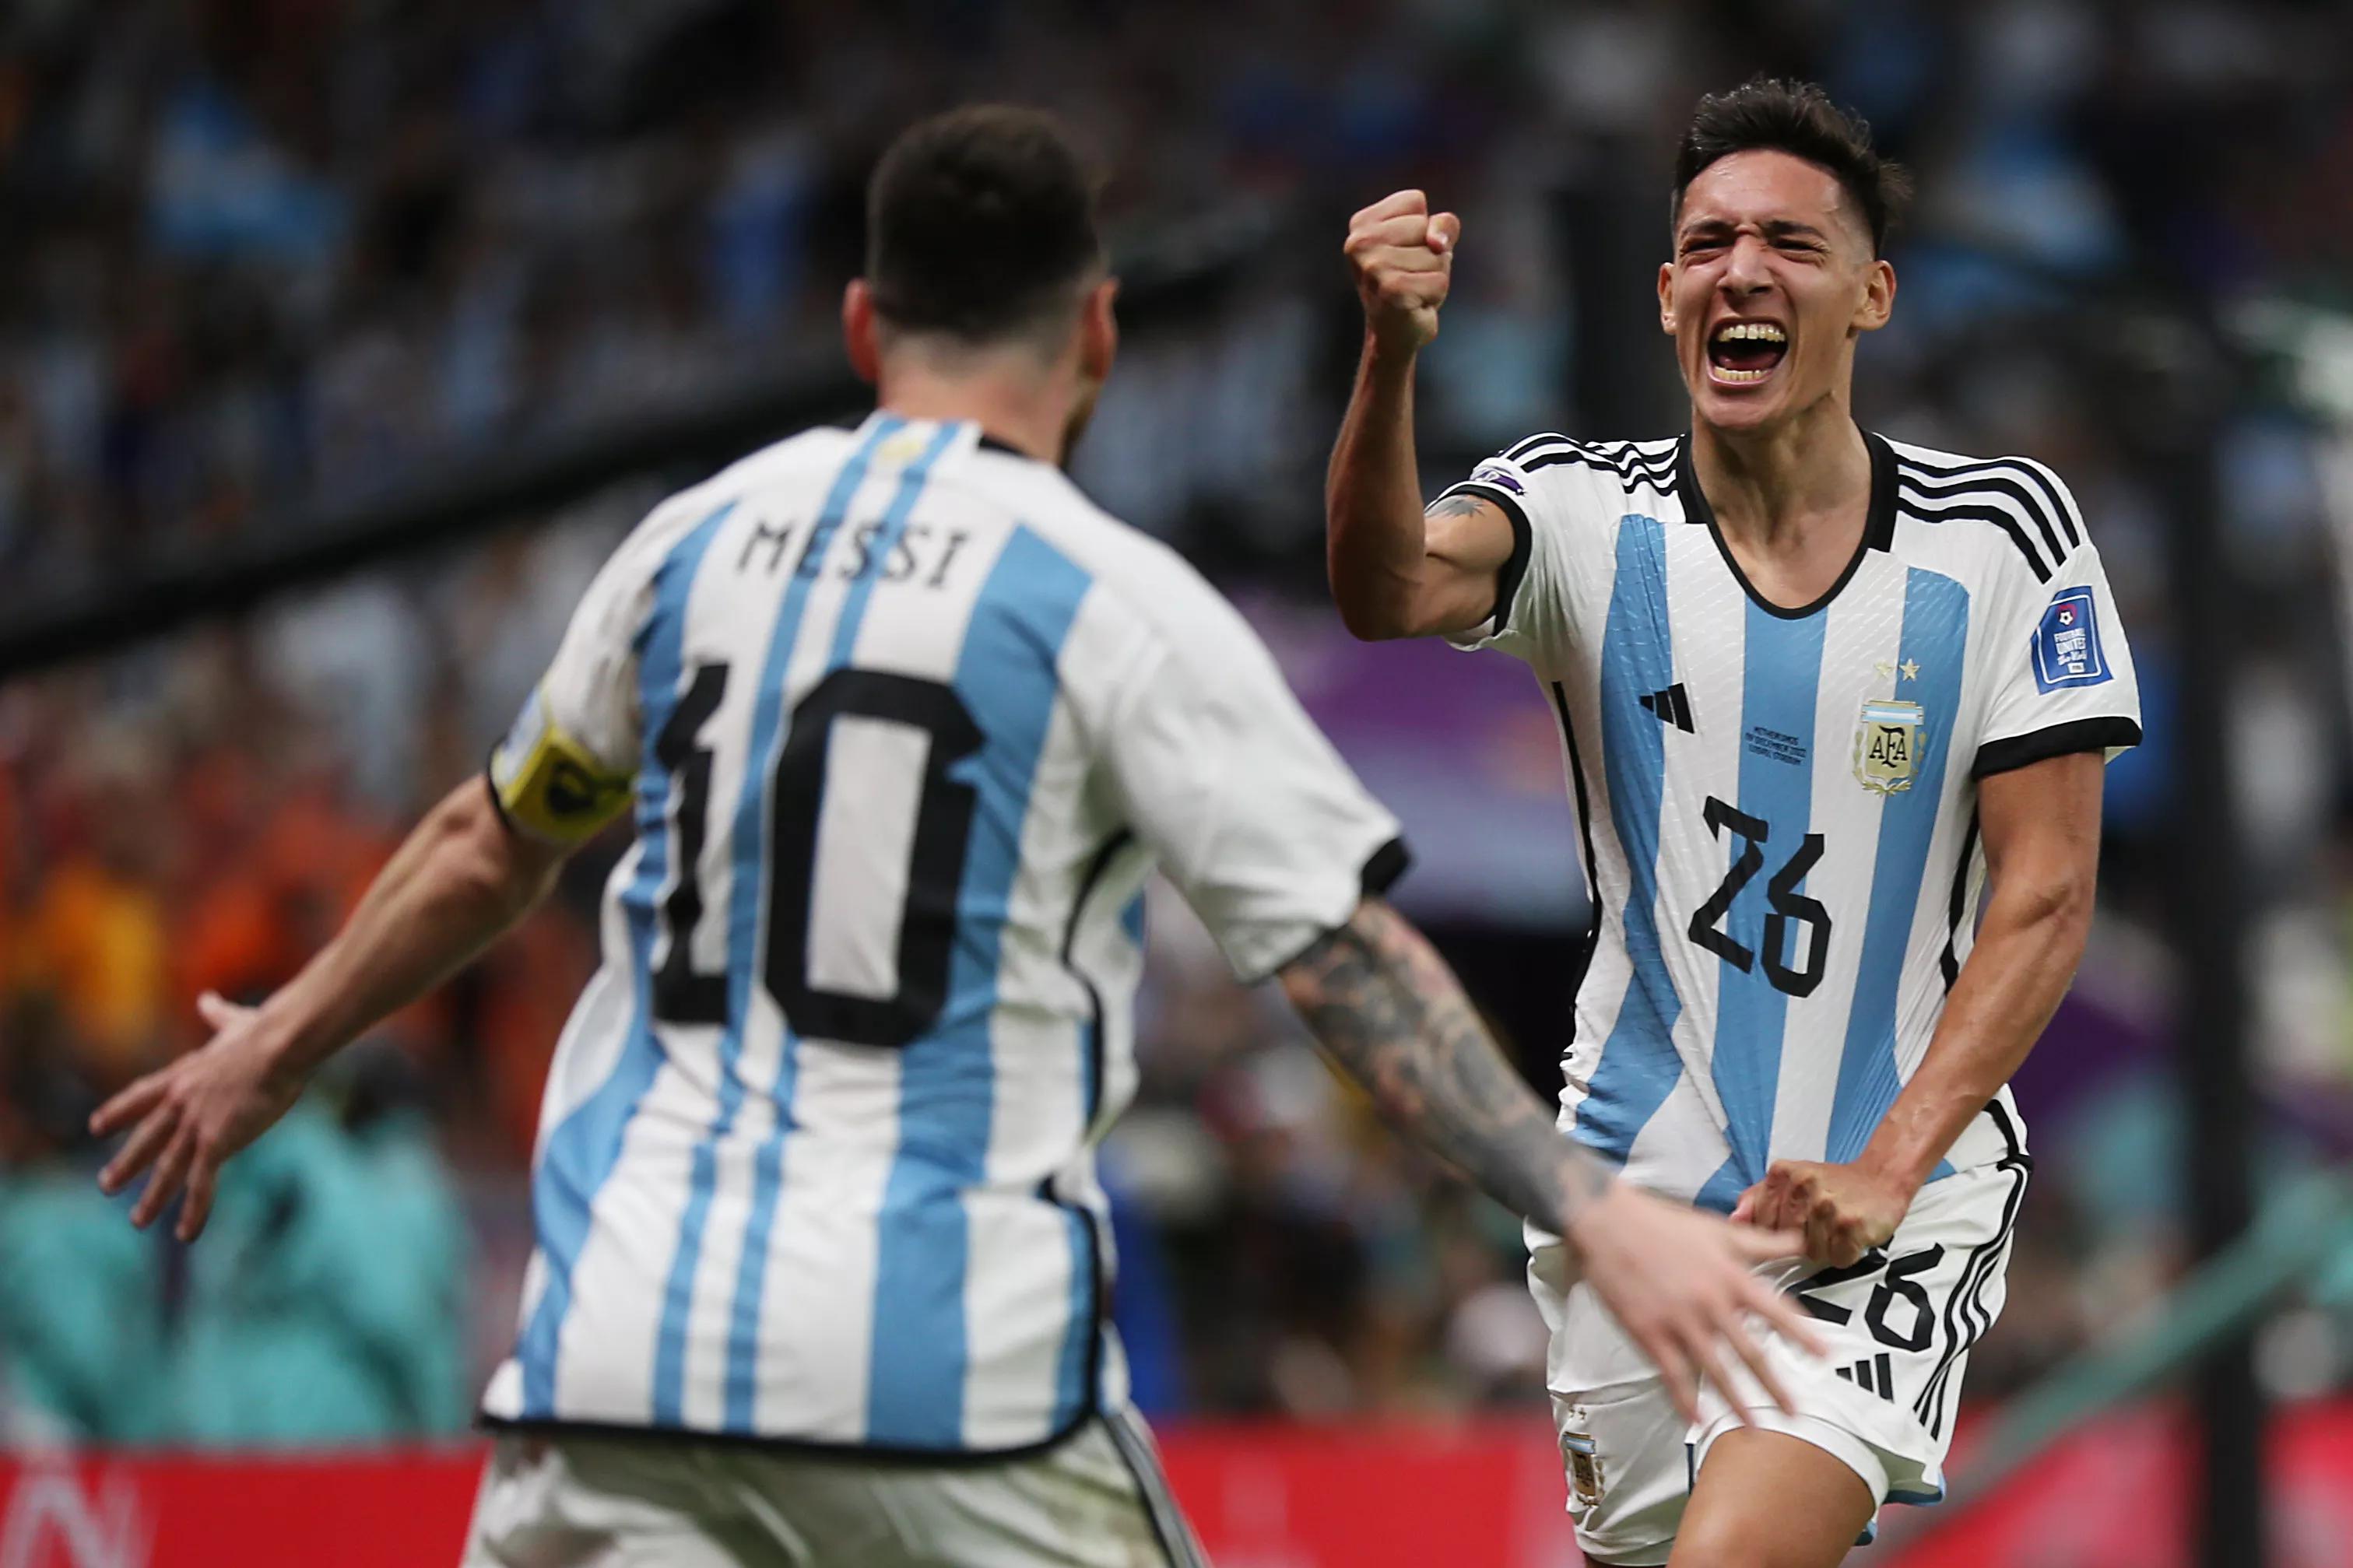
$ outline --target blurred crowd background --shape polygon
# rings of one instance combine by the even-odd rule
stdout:
[[[2232,710],[2253,887],[2257,1049],[2274,1173],[2353,1154],[2353,846],[2340,538],[2353,505],[2353,10],[2277,0],[1534,4],[1534,0],[1359,0],[1322,7],[990,0],[15,0],[0,13],[0,621],[100,597],[126,574],[286,542],[343,507],[527,443],[612,427],[832,353],[839,286],[858,265],[862,179],[881,142],[919,112],[978,97],[1056,106],[1101,160],[1122,259],[1208,258],[1196,303],[1135,332],[1074,470],[1100,501],[1187,550],[1249,606],[1318,714],[1407,820],[1422,861],[1401,897],[1432,928],[1533,1074],[1555,1082],[1582,900],[1550,719],[1501,658],[1356,648],[1321,599],[1319,479],[1357,338],[1338,248],[1348,211],[1409,183],[1465,216],[1458,282],[1423,377],[1427,483],[1538,428],[1599,437],[1666,434],[1681,416],[1651,300],[1672,142],[1696,97],[1764,68],[1820,79],[1916,169],[1925,201],[1895,248],[1897,322],[1863,349],[1860,414],[1875,429],[1964,451],[2032,453],[2069,479],[2101,546],[2142,667],[2151,742],[2111,770],[2102,917],[2080,984],[2020,1084],[2039,1163],[2001,1322],[1974,1359],[1972,1394],[1999,1398],[2153,1300],[2183,1268],[2181,1167],[2196,1118],[2173,1089],[2166,942],[2168,716],[2187,649],[2168,635],[2164,547],[2187,443],[2207,452],[2245,606]],[[613,846],[586,857],[524,931],[367,1043],[227,1178],[214,1231],[193,1251],[129,1229],[79,1127],[100,1097],[200,1037],[194,996],[266,994],[330,933],[417,812],[475,767],[535,678],[588,574],[646,506],[692,474],[657,472],[192,631],[0,686],[0,1439],[302,1443],[456,1432],[511,1326],[528,1237],[522,1195],[541,1073],[592,955],[592,907]],[[1237,991],[1175,900],[1155,898],[1142,1101],[1104,1151],[1124,1252],[1120,1314],[1152,1412],[1335,1419],[1541,1399],[1543,1331],[1524,1293],[1516,1225],[1387,1137],[1305,1049],[1274,998]],[[2265,1331],[2263,1375],[2290,1395],[2353,1378],[2353,1261]]]

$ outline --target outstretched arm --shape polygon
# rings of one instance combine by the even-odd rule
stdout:
[[[1978,807],[1991,886],[1976,944],[1960,969],[1926,1054],[1860,1155],[1849,1165],[1778,1162],[1741,1201],[1735,1216],[1806,1231],[1810,1258],[1841,1268],[1889,1239],[1917,1192],[1965,1129],[2021,1066],[2072,983],[2088,935],[2094,903],[2104,756],[2093,751],[2060,756],[1987,777],[1979,784]]]
[[[1438,331],[1438,310],[1447,292],[1460,222],[1452,214],[1430,215],[1423,193],[1405,190],[1355,215],[1345,249],[1366,311],[1366,329],[1356,382],[1327,470],[1327,566],[1341,617],[1355,636],[1371,639],[1470,630],[1493,614],[1500,572],[1514,548],[1511,523],[1493,504],[1468,496],[1449,497],[1424,515],[1414,444],[1413,395],[1415,359]]]
[[[1686,1414],[1696,1419],[1695,1376],[1723,1383],[1722,1343],[1727,1340],[1786,1409],[1787,1403],[1746,1327],[1746,1314],[1757,1312],[1802,1345],[1816,1343],[1801,1315],[1749,1271],[1756,1263],[1796,1255],[1799,1238],[1734,1226],[1614,1181],[1596,1158],[1558,1132],[1544,1105],[1506,1062],[1444,963],[1415,929],[1379,900],[1367,899],[1350,920],[1279,973],[1286,993],[1330,1058],[1365,1085],[1389,1123],[1457,1165],[1491,1196],[1566,1239],[1611,1311],[1657,1365]]]
[[[453,972],[519,921],[544,895],[567,851],[524,838],[500,817],[485,780],[477,777],[456,788],[426,816],[379,875],[336,938],[259,1008],[243,1008],[207,994],[199,1006],[216,1032],[207,1045],[129,1086],[93,1115],[91,1131],[101,1136],[136,1129],[100,1177],[105,1191],[117,1192],[150,1165],[154,1172],[132,1216],[142,1226],[153,1222],[185,1186],[188,1197],[176,1230],[191,1241],[206,1225],[219,1166],[281,1117],[321,1062]]]

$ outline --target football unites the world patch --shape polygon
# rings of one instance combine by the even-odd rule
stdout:
[[[2040,691],[2045,694],[2063,688],[2096,685],[2110,679],[2113,673],[2104,656],[2097,623],[2095,595],[2089,585],[2060,589],[2043,614],[2032,636],[2031,651],[2034,676]]]
[[[1918,703],[1886,700],[1867,700],[1862,705],[1854,741],[1854,775],[1867,790],[1890,795],[1910,789],[1917,771],[1925,710]]]

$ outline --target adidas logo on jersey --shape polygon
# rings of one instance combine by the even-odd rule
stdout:
[[[1683,684],[1678,682],[1661,691],[1639,696],[1638,700],[1642,708],[1664,722],[1687,732],[1696,733],[1691,705]]]

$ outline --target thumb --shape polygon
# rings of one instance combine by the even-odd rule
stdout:
[[[1441,255],[1451,251],[1459,241],[1461,226],[1460,216],[1451,212],[1437,214],[1429,222],[1426,232],[1426,242],[1431,251]]]
[[[216,992],[207,990],[197,998],[196,1008],[203,1020],[216,1030],[226,1029],[237,1021],[248,1010],[229,1002]]]
[[[1728,1216],[1731,1223],[1737,1224],[1752,1223],[1755,1215],[1757,1187],[1753,1185],[1748,1189],[1744,1191]]]

